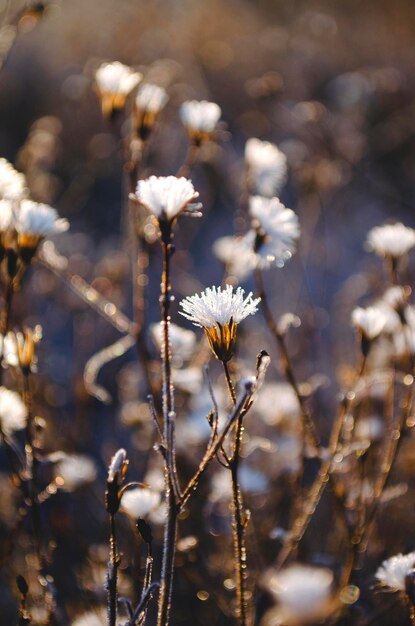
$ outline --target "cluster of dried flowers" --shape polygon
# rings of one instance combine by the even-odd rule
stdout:
[[[295,253],[300,235],[299,217],[278,199],[287,179],[287,157],[276,145],[256,139],[247,140],[245,151],[245,232],[225,236],[214,242],[213,253],[224,266],[224,282],[187,296],[179,304],[181,316],[205,332],[198,334],[171,321],[175,287],[174,238],[183,217],[203,217],[199,194],[188,177],[206,144],[220,140],[221,108],[213,102],[189,100],[181,105],[179,115],[189,140],[188,156],[177,175],[155,176],[146,161],[146,150],[169,95],[162,86],[146,82],[143,74],[118,62],[102,64],[95,73],[95,85],[104,117],[122,141],[127,184],[126,215],[129,222],[135,320],[130,321],[118,311],[118,326],[126,336],[109,355],[115,358],[136,344],[139,352],[139,376],[147,384],[147,407],[157,439],[153,458],[140,482],[126,482],[130,453],[120,447],[109,462],[104,503],[109,521],[109,561],[106,573],[107,606],[73,617],[73,626],[117,625],[135,626],[157,622],[158,626],[175,623],[174,581],[178,553],[185,553],[197,544],[195,536],[180,538],[180,525],[191,509],[191,501],[203,483],[209,494],[209,504],[229,518],[233,536],[232,572],[227,571],[227,589],[235,594],[228,615],[241,626],[259,623],[263,626],[338,623],[360,596],[359,570],[368,554],[374,522],[384,502],[406,493],[399,485],[391,488],[390,479],[403,439],[415,422],[412,417],[415,355],[415,309],[411,301],[411,289],[403,279],[409,251],[415,246],[415,230],[398,223],[374,227],[367,236],[367,248],[383,258],[387,279],[384,292],[367,306],[355,306],[350,320],[357,332],[359,360],[349,375],[328,436],[320,434],[313,398],[319,382],[299,383],[290,355],[287,335],[300,324],[294,313],[276,320],[269,300],[263,272],[284,266]],[[44,448],[45,421],[33,412],[32,380],[36,377],[37,347],[42,335],[40,328],[20,327],[13,314],[13,299],[34,262],[42,261],[59,271],[44,240],[70,227],[50,206],[30,200],[24,175],[0,159],[0,242],[1,276],[4,289],[1,328],[0,436],[10,462],[10,474],[21,501],[15,532],[26,531],[34,558],[30,560],[31,572],[19,571],[17,582],[20,597],[19,624],[60,624],[52,572],[53,549],[45,539],[43,507],[57,492],[72,491],[97,481],[97,466],[89,456]],[[269,530],[274,563],[254,577],[249,538],[251,516],[244,499],[256,480],[265,498],[271,490],[245,461],[259,450],[268,455],[271,478],[285,487],[285,499],[281,499],[286,527]],[[336,504],[334,519],[344,529],[338,567],[300,558],[302,541],[327,488]],[[280,356],[280,370],[286,381],[264,379],[271,358],[260,345],[248,368],[240,357],[239,324],[260,310]],[[400,594],[415,625],[415,557],[413,553],[389,557],[372,575],[378,589],[387,588]],[[150,243],[160,245],[163,263],[160,294],[161,322],[150,324],[145,315]],[[132,555],[120,552],[120,513],[126,516],[145,550],[143,567],[133,564]],[[91,287],[79,287],[79,281],[72,281],[80,296],[108,318],[113,311]],[[276,438],[246,434],[246,416],[254,416],[266,431],[276,431]],[[138,570],[140,587],[133,590],[123,580],[126,559]],[[210,371],[201,367],[209,361],[209,349],[221,371],[213,385]],[[151,360],[147,343],[150,335],[160,358]],[[180,415],[186,406],[199,416],[185,422]],[[198,462],[193,457],[192,444],[205,446]],[[237,283],[254,282],[257,297]],[[179,461],[190,451],[186,472]],[[126,416],[138,410],[132,401]],[[96,392],[98,386],[90,381],[89,389]]]

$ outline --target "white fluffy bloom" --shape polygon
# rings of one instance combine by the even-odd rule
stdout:
[[[241,237],[233,236],[227,236],[217,239],[213,245],[213,252],[219,261],[225,265],[228,272],[240,280],[244,279],[254,270],[257,265],[257,256],[254,250],[256,235],[255,231],[251,230],[245,235]]]
[[[135,519],[146,517],[152,511],[158,507],[160,503],[160,494],[157,492],[147,488],[136,487],[138,488],[127,489],[122,495],[120,507],[123,512]]]
[[[276,597],[283,613],[288,620],[311,621],[325,616],[332,592],[333,575],[331,570],[295,564],[275,573],[270,572],[266,579],[266,584],[268,588]]]
[[[210,134],[214,131],[221,115],[221,108],[214,102],[191,100],[193,101],[187,101],[182,104],[180,110],[180,116],[183,124],[191,134],[194,133]]]
[[[200,196],[195,190],[191,181],[183,177],[179,178],[174,176],[162,177],[152,176],[149,178],[138,182],[136,190],[136,195],[139,202],[158,218],[171,221],[183,212],[193,213],[197,214],[201,207],[200,203],[193,203]]]
[[[256,252],[258,257],[258,265],[264,268],[272,266],[273,264],[282,265],[291,258],[296,248],[296,242],[300,235],[300,229],[297,215],[292,210],[287,208],[276,198],[266,198],[259,196],[254,196],[250,198],[250,212],[252,217],[259,222],[260,227],[263,232],[263,236],[259,235]]]
[[[399,554],[392,557],[384,561],[378,569],[375,575],[376,578],[384,585],[395,591],[405,591],[405,580],[406,576],[413,572],[415,568],[415,552],[412,552],[405,555]]]
[[[396,259],[407,253],[411,248],[415,246],[415,230],[405,226],[401,223],[396,223],[392,225],[386,225],[375,227],[369,231],[367,238],[367,245],[370,250],[381,256],[388,256]]]
[[[256,193],[263,196],[270,197],[277,195],[285,183],[287,176],[287,163],[285,154],[274,144],[256,139],[252,138],[247,141],[245,148],[245,160],[248,167],[248,174]]]
[[[285,382],[274,382],[270,383],[265,383],[254,404],[253,409],[256,415],[260,416],[267,425],[275,425],[286,421],[288,426],[297,427],[300,414],[300,408],[298,400],[291,386]]]
[[[208,288],[203,292],[186,298],[180,302],[180,306],[184,309],[179,313],[191,321],[197,326],[205,328],[210,328],[217,325],[225,326],[232,321],[236,324],[238,324],[249,315],[254,314],[257,310],[257,306],[261,298],[253,299],[251,293],[244,299],[244,289],[238,287],[234,293],[233,288],[229,283],[224,289],[215,286]]]
[[[120,94],[124,96],[128,95],[141,80],[142,78],[142,74],[133,70],[133,69],[117,61],[109,63],[103,63],[96,72],[95,78],[98,88],[101,93],[106,93],[115,95]]]
[[[150,113],[156,115],[164,108],[168,100],[166,89],[154,84],[147,83],[140,86],[137,92],[136,99],[136,107],[141,111]]]
[[[54,233],[59,233],[68,230],[69,226],[69,222],[65,219],[58,217],[57,211],[53,208],[45,204],[39,203],[29,200],[23,200],[21,204],[15,220],[15,229],[21,235],[27,235],[41,238]]]
[[[198,394],[201,390],[203,382],[203,375],[200,367],[189,367],[181,369],[173,367],[172,370],[172,378],[174,386],[189,394]]]
[[[361,332],[363,336],[369,340],[373,340],[379,336],[383,332],[388,321],[388,317],[384,310],[379,307],[372,306],[367,308],[357,307],[352,311],[352,322],[355,328]]]
[[[14,215],[13,211],[12,202],[9,200],[4,199],[0,201],[0,234],[4,233],[10,229],[13,224],[13,219]]]
[[[169,328],[169,336],[172,355],[172,358],[177,361],[187,361],[193,357],[196,345],[196,336],[194,332],[190,330],[184,329],[174,323],[170,323]],[[150,331],[153,341],[161,351],[164,344],[163,322],[150,325]]]
[[[12,201],[19,201],[27,195],[26,181],[24,175],[16,171],[12,165],[4,158],[0,158],[0,199],[4,199]]]
[[[96,479],[97,471],[94,461],[87,456],[74,454],[67,454],[63,452],[57,452],[49,455],[49,460],[55,463],[54,469],[55,475],[55,479],[60,488],[66,491],[72,491],[80,487],[85,484],[92,483]]]
[[[0,387],[0,422],[1,428],[5,435],[10,436],[13,432],[25,428],[27,420],[27,409],[19,394],[4,387]]]
[[[106,622],[106,613],[104,609],[100,609],[97,611],[89,611],[78,616],[71,624],[71,626],[103,626]]]

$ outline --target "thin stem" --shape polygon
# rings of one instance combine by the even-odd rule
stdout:
[[[163,406],[165,458],[165,466],[166,498],[167,514],[165,526],[161,578],[157,624],[159,626],[165,626],[169,623],[171,604],[177,532],[177,523],[178,505],[176,501],[178,489],[179,491],[175,463],[174,410],[173,389],[171,377],[171,360],[169,331],[170,317],[170,294],[171,288],[170,275],[171,242],[172,236],[170,223],[165,223],[162,234],[163,268],[161,287],[161,308],[163,332],[162,362],[163,378],[162,392]]]
[[[245,626],[247,622],[247,602],[246,593],[247,573],[245,533],[245,523],[243,519],[243,503],[241,491],[239,485],[239,479],[238,472],[239,468],[240,452],[243,430],[243,415],[240,414],[236,422],[235,435],[232,455],[228,462],[231,475],[232,499],[232,512],[233,518],[232,522],[234,546],[236,589],[239,621],[241,626]],[[236,396],[234,386],[231,379],[227,362],[223,362],[223,366],[226,380],[230,396],[235,407],[236,404]]]
[[[115,515],[110,513],[110,558],[109,567],[107,575],[108,606],[108,626],[116,626],[117,610],[117,572],[119,564],[119,559],[117,545],[115,522]]]

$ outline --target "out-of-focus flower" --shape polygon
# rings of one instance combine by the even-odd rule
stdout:
[[[27,419],[27,410],[25,405],[19,394],[4,387],[0,387],[0,426],[2,431],[6,436],[10,436],[16,431],[20,430],[26,427]]]
[[[146,139],[148,135],[155,123],[159,114],[166,104],[168,100],[166,89],[154,84],[147,83],[140,86],[137,92],[135,103],[135,121],[138,134],[142,139]]]
[[[99,609],[96,611],[90,611],[82,614],[75,619],[71,624],[71,626],[101,626],[105,623],[106,619],[106,613],[104,609]]]
[[[21,332],[11,333],[7,334],[9,339],[14,342],[17,356],[18,364],[22,370],[31,371],[36,363],[36,347],[42,337],[42,329],[40,325],[37,325],[34,329],[26,328]],[[13,354],[10,344],[6,346],[6,359],[13,359]]]
[[[188,133],[191,140],[198,145],[211,138],[215,130],[221,115],[221,108],[214,102],[192,100],[184,102],[181,106],[180,111],[180,115],[182,122]]]
[[[273,426],[283,421],[295,428],[298,423],[298,419],[300,415],[300,407],[296,396],[292,388],[288,383],[282,382],[265,383],[253,406],[254,413],[259,416],[267,424]]]
[[[17,242],[20,254],[24,260],[30,261],[42,239],[49,235],[64,232],[69,229],[69,222],[65,219],[59,217],[57,211],[53,208],[47,205],[29,200],[23,200],[17,213],[14,224],[17,234]]]
[[[135,520],[149,515],[149,513],[158,507],[160,503],[160,494],[156,491],[146,488],[137,487],[137,488],[128,489],[122,494],[120,509]]]
[[[373,306],[368,308],[356,307],[352,313],[352,322],[355,328],[360,332],[363,337],[369,341],[376,339],[383,331],[387,322],[387,316],[383,309]]]
[[[383,562],[376,572],[375,577],[383,585],[394,591],[405,591],[406,587],[406,577],[415,571],[415,551],[404,555],[400,554],[396,555],[384,561]]]
[[[241,281],[254,271],[257,264],[257,256],[254,250],[256,235],[255,231],[251,230],[245,235],[240,237],[234,236],[227,236],[217,239],[213,245],[213,251],[215,255],[225,266],[229,274],[235,276]]]
[[[267,268],[273,265],[282,265],[291,258],[296,248],[296,242],[300,235],[300,229],[297,215],[292,210],[287,208],[276,198],[266,198],[259,196],[254,196],[250,198],[250,212],[255,221],[253,225],[256,229],[257,234],[255,242],[255,249],[258,259],[257,265],[262,268]]]
[[[396,223],[392,225],[386,225],[375,227],[369,231],[367,238],[367,244],[368,248],[380,256],[389,257],[395,260],[402,256],[415,246],[415,230],[405,226],[401,223]]]
[[[125,475],[127,471],[129,462],[127,456],[125,449],[121,448],[114,455],[111,460],[108,471],[108,476],[107,481],[111,483],[115,483],[119,486],[122,482]]]
[[[3,199],[13,201],[19,201],[26,197],[28,192],[26,185],[26,180],[24,175],[15,170],[15,169],[5,158],[0,158],[0,199]]]
[[[95,77],[97,88],[97,92],[100,97],[103,115],[109,119],[114,113],[123,109],[125,105],[127,96],[138,84],[142,79],[142,74],[123,64],[117,61],[110,63],[103,63],[96,72]]]
[[[325,618],[330,610],[332,595],[333,574],[330,570],[296,564],[278,572],[269,571],[265,578],[265,585],[278,601],[284,619],[289,623],[297,623],[302,624],[309,623]]]
[[[244,289],[238,287],[234,293],[232,285],[226,285],[226,288],[216,287],[207,288],[204,292],[186,298],[179,303],[182,308],[181,314],[196,325],[204,329],[213,353],[220,361],[227,362],[232,357],[234,345],[236,340],[237,326],[246,317],[255,313],[260,299],[253,299],[251,293],[244,299]]]
[[[13,210],[12,201],[4,199],[0,201],[0,235],[3,239],[4,234],[12,227],[13,223]]]
[[[357,422],[354,429],[354,434],[355,438],[360,440],[377,441],[381,440],[385,429],[383,420],[376,416],[369,416],[359,419]]]
[[[203,382],[203,375],[200,367],[188,367],[183,369],[177,368],[172,368],[172,375],[173,383],[176,387],[185,392],[191,394],[196,394],[200,392]]]
[[[86,484],[92,483],[96,479],[97,473],[96,465],[92,459],[84,455],[68,454],[59,451],[51,454],[48,458],[54,465],[55,482],[62,490],[70,492]]]
[[[257,139],[252,138],[247,141],[245,148],[245,159],[248,170],[248,179],[252,190],[257,194],[267,197],[271,197],[277,195],[285,183],[287,176],[287,162],[285,154],[274,144]]]
[[[196,335],[193,331],[182,328],[174,323],[170,323],[169,328],[169,337],[173,361],[180,363],[191,359],[194,354],[196,343]],[[164,340],[163,327],[163,322],[150,325],[150,331],[153,341],[160,351],[162,351]]]
[[[152,176],[149,178],[138,182],[136,192],[136,196],[140,204],[147,208],[160,222],[171,222],[176,219],[179,215],[184,213],[196,215],[200,215],[201,203],[195,203],[199,195],[195,190],[191,181],[183,177],[179,178],[174,176],[162,177]]]

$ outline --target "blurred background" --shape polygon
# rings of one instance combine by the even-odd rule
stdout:
[[[290,175],[281,200],[298,213],[303,231],[298,254],[281,270],[269,271],[267,284],[276,316],[290,310],[302,318],[302,328],[289,344],[301,380],[321,374],[321,430],[327,432],[334,400],[357,356],[349,321],[352,308],[381,292],[381,263],[363,249],[368,229],[391,219],[415,227],[413,206],[415,171],[415,81],[413,67],[415,43],[415,3],[411,0],[116,0],[65,0],[29,6],[18,0],[0,0],[0,154],[26,173],[33,199],[52,204],[71,224],[70,232],[55,239],[58,250],[69,259],[69,266],[130,317],[132,313],[128,287],[128,257],[124,251],[122,158],[119,138],[103,119],[94,87],[94,72],[101,62],[118,60],[142,71],[147,80],[165,87],[170,97],[150,146],[149,171],[159,174],[175,174],[186,156],[187,140],[177,112],[184,99],[209,99],[221,105],[223,125],[219,141],[206,149],[190,175],[205,207],[202,222],[181,220],[173,271],[181,280],[172,284],[177,299],[222,280],[223,269],[210,252],[216,237],[243,231],[244,144],[250,136],[275,142],[287,155]],[[133,353],[105,366],[98,380],[114,397],[106,406],[86,394],[82,376],[88,358],[120,337],[114,329],[79,300],[59,278],[40,266],[34,269],[16,304],[15,321],[43,325],[37,382],[37,408],[48,423],[45,448],[87,453],[95,459],[100,481],[73,499],[59,493],[50,514],[51,534],[56,545],[53,569],[63,625],[80,609],[101,601],[101,577],[91,582],[91,563],[105,563],[106,518],[103,506],[103,480],[110,455],[123,444],[131,453],[131,479],[142,480],[152,443],[152,430]],[[196,596],[209,576],[211,587],[221,566],[217,550],[209,563],[197,552],[186,553],[178,559],[195,563],[188,576],[179,577],[179,598],[192,598],[185,607],[177,600],[175,624],[187,624],[195,610],[203,623],[228,624],[226,588],[207,598]],[[270,341],[265,328],[255,321],[247,324],[246,369],[252,368],[256,352]],[[148,300],[149,321],[158,321],[159,250],[152,250]],[[0,604],[9,625],[16,608],[6,566]],[[225,552],[230,538],[214,514],[206,524],[206,535],[214,535]],[[269,481],[260,471],[252,478],[257,506],[261,508]],[[265,542],[270,553],[256,551],[257,570],[276,552]],[[393,539],[388,549],[408,547]],[[276,376],[278,352],[271,350]],[[185,530],[192,536],[197,519]],[[272,503],[274,518],[281,503]],[[414,513],[405,513],[409,527]]]

